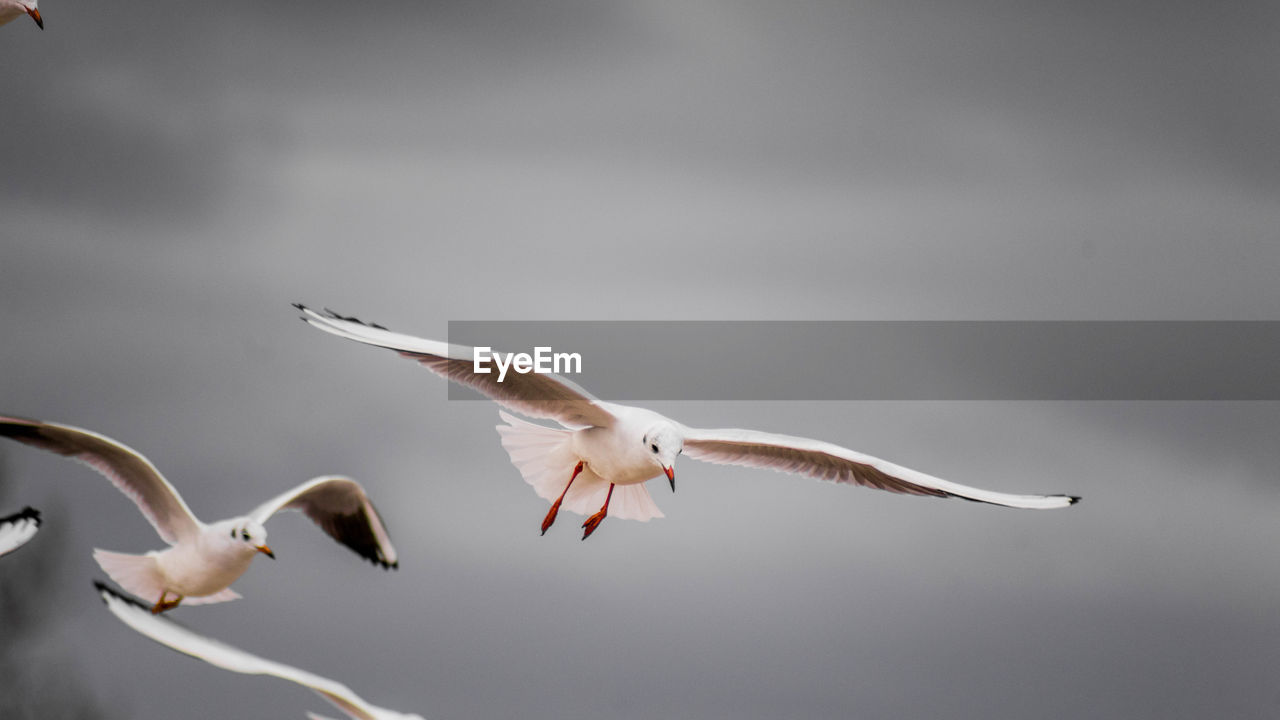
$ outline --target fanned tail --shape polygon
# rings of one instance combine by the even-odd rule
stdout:
[[[625,485],[616,485],[610,502],[608,516],[645,522],[652,518],[660,518],[665,517],[652,498],[648,489],[647,483]]]
[[[142,600],[154,603],[160,599],[165,590],[164,580],[154,556],[149,554],[140,555],[120,553],[98,549],[94,549],[94,558],[102,569],[120,588]],[[185,596],[182,601],[182,605],[200,605],[231,601],[241,597],[236,591],[227,588],[219,592],[204,596]],[[172,591],[169,600],[174,599]]]
[[[182,603],[184,605],[200,605],[211,604],[230,601],[239,599],[243,596],[230,588],[225,588],[219,592],[204,596],[184,596]]]
[[[503,446],[526,482],[545,500],[553,503],[564,490],[579,459],[570,449],[571,430],[543,426],[517,418],[504,411],[499,411],[500,418],[507,424],[496,426]],[[615,485],[608,513],[610,517],[643,521],[664,516],[652,499],[645,484]],[[560,508],[585,516],[595,513],[604,503],[610,483],[597,475],[588,466],[576,477]]]
[[[165,589],[162,576],[154,556],[119,553],[95,548],[93,555],[94,559],[115,584],[127,592],[142,600],[153,603],[159,600]]]

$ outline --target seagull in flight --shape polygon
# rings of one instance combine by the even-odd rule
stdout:
[[[265,521],[281,510],[300,510],[333,538],[382,568],[398,567],[397,556],[380,516],[358,482],[334,475],[315,478],[271,499],[244,515],[206,525],[194,516],[177,492],[151,463],[134,449],[102,435],[71,426],[16,417],[0,416],[0,436],[81,461],[102,474],[135,503],[170,548],[139,555],[95,550],[94,559],[115,582],[134,595],[156,601],[150,610],[156,614],[176,607],[185,600],[190,605],[224,602],[242,597],[228,587],[244,573],[258,553],[276,557],[266,543]]]
[[[4,25],[25,14],[31,17],[41,30],[43,30],[43,21],[37,6],[37,0],[4,0],[0,0],[0,25]]]
[[[28,506],[19,512],[0,519],[0,556],[10,553],[24,545],[35,536],[41,523],[41,516],[39,511]]]
[[[132,629],[158,643],[226,670],[249,675],[270,675],[299,684],[314,691],[354,720],[424,720],[420,715],[402,713],[374,706],[360,697],[343,684],[300,669],[266,659],[202,635],[170,620],[156,616],[143,605],[114,591],[101,582],[94,582],[95,587],[111,612]],[[321,716],[307,713],[312,720],[328,720]]]
[[[582,525],[584,541],[607,516],[643,521],[662,516],[645,487],[645,481],[665,476],[675,492],[675,459],[680,455],[714,463],[772,469],[842,484],[855,484],[909,495],[952,497],[1022,509],[1063,508],[1080,500],[1076,496],[1008,494],[961,485],[823,441],[744,429],[703,429],[690,427],[647,409],[600,401],[572,381],[552,373],[508,374],[503,382],[496,373],[476,373],[472,348],[395,333],[382,326],[295,303],[303,321],[330,334],[393,351],[418,362],[444,378],[471,387],[507,409],[529,417],[557,421],[561,427],[549,427],[521,420],[501,410],[497,430],[513,464],[539,495],[552,503],[541,525],[544,535],[562,508],[584,515],[599,507]]]

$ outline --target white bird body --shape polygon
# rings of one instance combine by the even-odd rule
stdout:
[[[246,518],[237,518],[203,526],[194,542],[181,543],[163,550],[148,553],[165,579],[168,590],[184,596],[209,596],[226,589],[248,569],[252,561],[259,553],[257,547],[241,541],[231,539],[231,533],[237,524],[243,523]]]
[[[263,524],[279,510],[301,510],[333,538],[374,563],[390,569],[398,565],[397,555],[378,513],[360,485],[347,477],[331,476],[317,477],[272,499],[244,515],[206,525],[193,515],[177,492],[145,457],[117,441],[95,433],[67,425],[0,415],[0,436],[82,461],[102,474],[135,503],[169,547],[139,555],[95,549],[94,558],[106,573],[126,591],[156,601],[152,611],[159,613],[184,601],[190,605],[223,602],[241,597],[228,587],[244,573],[258,553],[276,557],[265,543],[267,534]]]
[[[611,403],[602,403],[616,418],[615,422],[607,426],[593,426],[572,431],[571,447],[575,455],[582,460],[598,475],[615,484],[626,485],[642,483],[663,475],[662,465],[655,463],[643,444],[634,439],[642,436],[652,428],[670,421],[658,413],[642,408],[624,406]]]
[[[263,658],[199,634],[187,628],[149,612],[146,608],[116,593],[102,583],[94,583],[100,596],[114,615],[132,629],[154,641],[177,651],[202,660],[217,667],[242,674],[274,676],[309,688],[355,720],[424,720],[420,715],[403,713],[370,704],[343,684],[288,665]],[[320,719],[324,717],[308,712],[309,718]]]
[[[0,27],[24,15],[30,16],[42,30],[43,22],[37,7],[37,0],[25,1],[27,0],[0,0]]]
[[[31,540],[37,532],[42,521],[40,512],[30,507],[25,507],[22,511],[0,519],[0,557],[21,547]]]
[[[643,521],[662,516],[643,483],[666,474],[674,491],[674,462],[681,453],[709,462],[773,469],[843,484],[856,484],[904,494],[957,498],[1023,509],[1049,509],[1069,506],[1080,498],[1064,495],[1020,495],[985,490],[947,481],[824,441],[742,429],[704,429],[688,427],[650,410],[601,401],[567,379],[554,374],[514,374],[501,381],[492,373],[475,373],[471,349],[401,334],[328,311],[323,314],[298,304],[305,322],[336,336],[397,351],[447,379],[472,387],[504,407],[531,417],[557,420],[563,428],[552,428],[521,420],[500,411],[504,425],[497,426],[504,447],[524,478],[541,497],[555,501],[543,524],[543,532],[554,520],[560,506],[583,515],[603,501],[603,507],[583,524],[588,537],[605,515]]]

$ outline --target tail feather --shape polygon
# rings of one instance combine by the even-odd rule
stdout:
[[[555,501],[564,490],[578,461],[570,448],[571,430],[544,426],[529,422],[500,411],[500,417],[506,424],[496,426],[503,445],[520,474],[539,496],[549,501]],[[564,498],[561,509],[583,515],[593,514],[603,506],[610,483],[597,475],[587,465],[577,477]],[[663,515],[654,503],[645,484],[617,485],[610,500],[609,517],[645,521]]]
[[[95,548],[93,557],[102,569],[116,584],[127,592],[147,602],[157,602],[165,590],[163,578],[153,556],[118,553]]]
[[[646,522],[652,518],[660,518],[665,517],[652,498],[646,483],[616,486],[610,503],[609,516]]]
[[[159,601],[166,589],[163,575],[154,556],[149,554],[142,555],[119,553],[98,549],[94,549],[94,558],[102,569],[122,589],[142,600],[153,603]],[[184,596],[182,601],[183,605],[196,605],[209,604],[235,600],[241,597],[236,591],[227,588],[210,595],[202,596]],[[169,599],[173,599],[172,590]]]
[[[184,605],[197,605],[212,604],[240,599],[242,596],[234,590],[230,588],[226,588],[218,592],[204,596],[184,596],[182,603]]]
[[[514,417],[504,411],[500,411],[500,417],[506,424],[496,426],[503,446],[527,483],[531,485],[539,496],[553,502],[560,494],[572,473],[576,461],[569,449],[570,431],[538,425]]]

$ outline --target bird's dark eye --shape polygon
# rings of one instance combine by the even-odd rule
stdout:
[[[655,444],[651,444],[651,450],[655,453],[659,452],[658,451],[658,446]]]
[[[248,541],[250,538],[249,532],[245,531],[241,531],[241,536],[244,541]]]
[[[230,532],[230,536],[233,540],[235,537],[236,531],[233,527]]]

